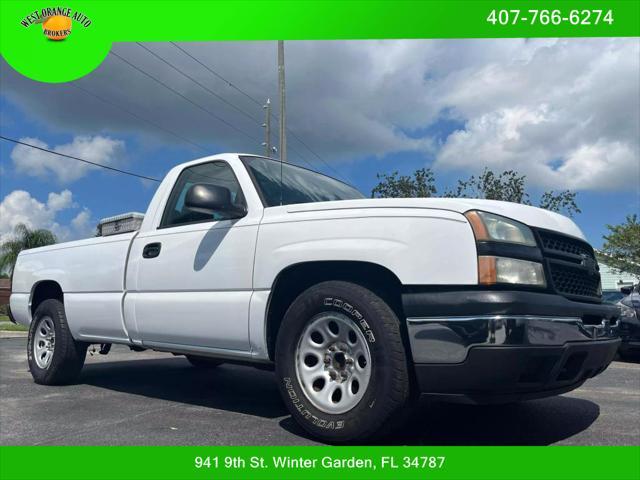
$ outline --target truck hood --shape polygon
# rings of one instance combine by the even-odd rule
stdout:
[[[462,214],[470,210],[481,210],[510,218],[530,226],[551,230],[585,240],[585,236],[577,225],[569,217],[540,208],[509,202],[491,200],[458,198],[401,198],[397,199],[363,199],[286,205],[286,211],[290,213],[352,209],[387,208],[402,208],[433,209],[453,211]]]

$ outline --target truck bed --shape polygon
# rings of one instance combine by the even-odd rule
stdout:
[[[11,307],[17,322],[28,326],[31,320],[31,313],[27,307],[32,290],[42,281],[55,281],[61,286],[64,293],[64,301],[70,328],[76,338],[82,339],[87,328],[94,333],[98,329],[103,336],[124,341],[127,337],[122,318],[121,304],[124,291],[125,266],[131,242],[136,233],[132,232],[108,237],[99,237],[83,240],[58,244],[24,251],[20,253],[13,275],[13,293],[11,299]],[[101,305],[100,309],[96,309],[94,305]]]

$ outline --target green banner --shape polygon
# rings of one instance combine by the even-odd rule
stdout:
[[[2,480],[25,479],[69,480],[78,479],[188,479],[269,479],[294,480],[338,478],[354,480],[399,479],[451,479],[524,480],[543,479],[584,480],[598,479],[617,480],[637,480],[640,476],[640,447],[360,447],[201,447],[0,447],[0,476]]]
[[[530,0],[526,1],[472,0],[420,0],[416,1],[374,0],[368,1],[346,0],[308,0],[286,1],[281,0],[191,1],[91,1],[61,0],[54,2],[39,0],[3,0],[0,4],[0,52],[16,70],[33,79],[48,82],[62,82],[74,80],[92,71],[104,60],[113,42],[143,41],[272,40],[440,38],[553,37],[640,36],[640,2],[636,0]]]
[[[25,76],[43,82],[69,82],[88,74],[103,62],[115,42],[138,41],[192,41],[381,39],[539,37],[640,37],[640,1],[636,0],[492,0],[335,0],[301,0],[155,1],[1,0],[0,5],[0,53],[11,66]],[[351,480],[400,479],[577,479],[640,479],[640,447],[382,447],[40,447],[0,447],[0,480],[21,479],[188,479],[313,479],[342,478]]]

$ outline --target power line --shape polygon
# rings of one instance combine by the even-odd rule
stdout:
[[[174,42],[169,42],[176,48],[203,67],[217,78],[226,83],[227,85],[240,93],[262,108],[262,102],[246,92],[226,78],[191,54],[186,50]],[[318,154],[294,132],[289,127],[285,130],[295,139],[299,142],[312,154],[335,174],[344,179],[344,177]],[[298,154],[307,164],[313,167],[296,149],[290,147],[291,150]],[[273,118],[278,119],[278,116],[272,113]]]
[[[339,177],[345,180],[345,179],[338,170],[333,167],[321,157],[314,151],[300,138],[291,131],[288,128],[287,131],[318,159]]]
[[[206,152],[208,151],[208,149],[158,124],[139,115],[120,105],[114,103],[74,83],[69,83],[70,86],[80,90],[86,94],[91,96],[115,108],[123,111],[134,117],[159,129],[173,136]]]
[[[198,148],[203,151],[207,152],[210,150],[196,143],[181,135],[158,124],[146,118],[141,116],[122,106],[114,103],[98,95],[75,83],[71,83],[68,85],[80,90],[86,94],[95,98],[115,108],[123,111],[131,116],[151,125],[181,140]],[[292,148],[293,151],[298,154],[299,158],[310,167],[314,169],[314,166],[301,156],[298,151]]]
[[[229,80],[221,75],[187,51],[174,42],[168,42],[172,45],[187,56],[204,68],[213,75],[227,84],[231,88],[232,88],[243,95],[262,109],[264,106],[262,102],[249,94],[234,84]],[[277,117],[273,114],[271,114],[272,117],[277,119]],[[305,161],[309,165],[313,167],[312,165]]]
[[[102,97],[76,84],[72,83],[70,85],[99,100],[114,107],[122,110],[134,117],[152,125],[188,143],[197,147],[206,152],[210,150],[174,132],[123,107],[113,103]],[[137,67],[114,52],[109,52],[140,72],[159,83],[166,88],[193,104],[200,108],[200,106],[195,103],[148,73]],[[240,130],[217,116],[208,110],[202,107],[203,110],[241,133],[252,138],[249,134]],[[302,161],[313,169],[315,167],[304,158],[298,154]]]
[[[299,153],[299,151],[294,148],[289,147],[289,151],[290,150],[296,154],[297,154],[297,157],[301,160],[313,170],[317,169],[316,168],[316,166],[311,163],[304,157]],[[293,162],[288,162],[291,163]]]
[[[208,92],[223,102],[246,116],[259,125],[263,124],[244,110],[232,103],[228,101],[218,94],[214,92],[191,76],[183,72],[177,67],[139,42],[135,42],[141,47],[164,63]],[[291,148],[292,151],[307,165],[313,169],[314,165],[309,162],[298,150]],[[184,52],[219,78],[223,78],[205,65],[186,52],[186,51],[174,44],[179,49]],[[258,101],[242,91],[237,87],[225,79],[224,81],[232,87],[246,95],[259,105],[262,106]]]
[[[74,156],[65,154],[27,143],[16,139],[7,137],[0,135],[0,139],[42,151],[52,154],[71,159],[95,166],[116,172],[135,177],[156,182],[160,182],[160,180],[155,178],[150,177],[123,170]]]
[[[158,54],[154,52],[140,42],[136,42],[139,46],[164,63],[212,95],[221,101],[251,120],[256,124],[261,125],[261,122],[246,111],[227,100],[198,81],[191,76],[181,70],[173,64]]]
[[[215,76],[226,83],[230,87],[242,94],[253,102],[262,108],[262,102],[244,91],[238,87],[208,66],[192,55],[187,51],[175,43],[173,42],[169,42],[175,47],[207,70]]]
[[[224,98],[181,70],[173,64],[158,54],[154,52],[140,42],[136,42],[139,46],[164,63],[209,93],[245,116],[257,124],[262,126],[262,123],[246,111]],[[227,80],[218,74],[174,43],[170,42],[176,47],[216,76],[224,81],[229,85],[249,98],[255,103],[262,107],[262,104],[256,99],[247,94]],[[293,148],[290,149],[306,164],[313,169],[314,167],[300,152]]]
[[[259,144],[262,142],[250,134],[227,121],[168,85],[151,74],[126,59],[112,50],[110,53],[128,65],[136,70],[206,113],[222,123],[238,132]],[[182,72],[167,61],[144,46],[139,43],[137,44],[156,57],[218,98],[242,112],[254,121],[261,125],[256,119],[226,100],[197,81],[190,76]],[[222,79],[233,88],[239,91],[261,106],[260,102],[218,74],[174,43],[170,42],[213,74]],[[299,141],[339,177],[344,178],[340,173],[326,162],[305,143],[287,128],[287,131]],[[313,169],[314,167],[296,148],[290,148],[303,162]],[[131,112],[127,112],[150,123],[154,123],[136,115]],[[194,143],[182,137],[180,138],[192,144]],[[170,133],[177,135],[173,132]]]
[[[155,77],[137,66],[119,55],[115,51],[110,51],[110,54],[116,57],[136,70],[172,92],[204,112],[216,119],[230,128],[238,132],[256,142],[257,145],[260,145],[261,141],[250,134],[232,124],[226,120],[220,117],[206,108],[190,99],[181,93]]]

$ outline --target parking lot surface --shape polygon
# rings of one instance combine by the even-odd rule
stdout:
[[[35,385],[28,371],[26,360],[26,338],[0,338],[0,445],[288,445],[317,443],[301,430],[290,417],[278,394],[273,373],[248,367],[225,365],[209,371],[196,370],[182,357],[152,352],[135,353],[116,345],[107,356],[89,356],[78,385],[54,387]],[[394,435],[380,440],[381,444],[418,445],[640,445],[640,364],[615,362],[603,374],[587,382],[582,388],[561,396],[504,406],[472,406],[421,402],[405,427]]]

